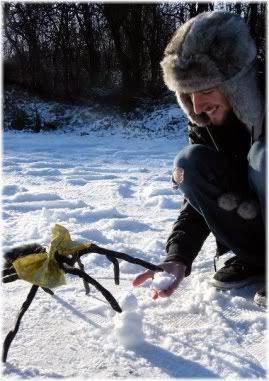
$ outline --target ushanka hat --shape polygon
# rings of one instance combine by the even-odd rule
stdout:
[[[165,82],[169,89],[175,92],[180,106],[191,121],[199,126],[205,126],[211,122],[205,112],[198,115],[194,114],[190,93],[218,87],[228,100],[237,118],[246,125],[249,130],[254,129],[254,138],[257,139],[261,133],[264,116],[264,100],[259,89],[256,66],[256,48],[255,43],[250,34],[248,26],[241,17],[225,12],[204,12],[189,20],[178,29],[165,49],[164,58],[161,63]]]

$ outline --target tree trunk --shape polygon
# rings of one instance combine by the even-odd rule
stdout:
[[[200,13],[208,11],[209,5],[209,3],[199,2],[197,6],[197,9],[196,14],[198,15]]]

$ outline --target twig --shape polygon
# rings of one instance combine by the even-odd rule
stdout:
[[[16,272],[15,268],[12,266],[8,268],[3,270],[2,273],[2,275],[3,277],[8,275],[15,274]]]
[[[58,263],[60,268],[61,268],[65,271],[64,272],[79,276],[87,282],[93,285],[96,289],[102,293],[102,294],[110,304],[113,309],[118,312],[122,312],[122,310],[119,305],[118,303],[111,293],[106,289],[98,282],[83,271],[77,268],[72,267],[66,263],[66,257],[61,256],[57,253],[55,253],[55,259],[56,259]]]
[[[12,274],[14,275],[7,276],[3,278],[2,277],[2,282],[5,283],[7,283],[15,281],[19,279],[18,275],[16,274]]]
[[[162,268],[149,262],[143,260],[139,258],[130,256],[130,255],[124,253],[111,250],[100,247],[94,244],[92,244],[89,248],[83,249],[74,254],[72,258],[73,259],[69,258],[71,267],[82,255],[83,255],[91,253],[96,253],[107,256],[125,260],[125,261],[142,266],[150,270],[158,272],[162,272],[163,270]]]
[[[142,266],[147,269],[158,272],[164,271],[161,267],[155,265],[141,259],[127,255],[127,254],[103,248],[93,244],[91,246],[85,249],[80,250],[71,256],[63,256],[56,252],[55,254],[55,258],[60,268],[66,273],[75,275],[83,279],[84,286],[87,294],[90,292],[89,283],[93,285],[105,298],[110,304],[113,309],[118,312],[122,312],[122,310],[118,303],[112,294],[98,282],[84,271],[84,266],[81,260],[82,255],[90,253],[97,253],[106,256],[108,260],[113,263],[115,284],[119,285],[120,277],[120,271],[118,259],[121,259],[134,264]],[[4,255],[5,260],[4,269],[2,273],[3,277],[2,279],[3,283],[13,282],[20,278],[18,276],[15,269],[12,264],[17,258],[32,254],[44,253],[47,250],[39,244],[32,244],[14,248]],[[14,329],[9,332],[6,337],[3,346],[2,362],[6,362],[7,357],[10,346],[19,329],[22,318],[33,300],[39,287],[36,285],[32,285],[29,293],[19,312]],[[46,287],[41,287],[43,291],[54,296],[54,292],[50,289]],[[78,262],[79,269],[73,266]]]
[[[113,264],[114,272],[114,276],[115,284],[118,285],[120,284],[120,273],[119,264],[117,259],[111,256],[107,256],[108,260],[110,260]]]
[[[88,282],[86,282],[83,278],[83,283],[85,288],[85,292],[87,296],[90,292],[90,288]],[[84,270],[84,266],[80,258],[78,258],[77,261],[79,267],[83,272]]]
[[[122,259],[128,262],[143,266],[143,267],[153,271],[162,272],[163,270],[162,268],[156,265],[155,265],[143,260],[136,257],[133,257],[127,254],[103,248],[96,245],[91,245],[93,246],[92,251],[102,255],[111,256],[121,259]]]
[[[9,348],[19,329],[21,320],[23,316],[29,307],[34,298],[39,287],[40,286],[34,285],[33,285],[30,290],[29,294],[28,294],[26,299],[22,306],[18,315],[16,323],[14,329],[9,332],[6,337],[3,346],[2,362],[6,362],[7,357]]]
[[[54,295],[54,292],[50,289],[45,287],[41,287],[43,288],[41,289],[52,296]]]

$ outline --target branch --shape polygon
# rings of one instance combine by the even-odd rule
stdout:
[[[4,277],[8,275],[16,274],[16,271],[14,267],[12,266],[8,268],[3,270],[2,273],[2,277]]]
[[[12,274],[14,275],[10,275],[2,278],[2,282],[4,283],[8,283],[18,280],[19,278],[17,274]]]
[[[71,265],[75,263],[82,255],[88,254],[92,252],[108,256],[106,257],[111,257],[115,258],[122,259],[128,262],[142,266],[147,269],[157,272],[162,272],[163,270],[162,268],[149,262],[143,260],[136,257],[133,257],[127,254],[107,249],[98,246],[94,244],[92,244],[90,248],[80,250],[77,253],[73,255],[72,259],[70,258],[69,257],[70,261],[69,264]]]
[[[120,275],[119,264],[117,259],[111,256],[107,256],[108,260],[112,262],[113,263],[114,271],[114,276],[115,284],[118,285],[120,284]]]
[[[40,286],[33,285],[31,288],[29,293],[19,312],[16,323],[14,329],[9,332],[6,337],[3,346],[2,362],[6,362],[7,357],[9,348],[19,329],[21,320],[23,316],[29,307],[34,298],[39,287]]]
[[[83,281],[85,289],[86,294],[87,296],[90,292],[90,288],[88,282],[86,282],[83,278]],[[80,269],[80,270],[84,271],[84,266],[80,258],[78,258],[77,262]]]
[[[111,293],[106,289],[98,282],[83,271],[77,268],[74,268],[66,263],[66,257],[64,257],[60,255],[56,252],[55,254],[55,258],[58,262],[59,266],[64,272],[72,274],[78,276],[87,282],[91,284],[99,291],[100,291],[105,298],[110,304],[113,309],[118,312],[122,312],[122,311],[118,303]]]
[[[135,264],[140,265],[148,269],[153,271],[162,272],[163,270],[162,268],[149,262],[143,260],[136,257],[133,257],[124,253],[114,251],[100,247],[96,245],[91,245],[93,246],[92,251],[103,255],[110,256],[125,260],[126,261]]]
[[[41,289],[50,295],[53,296],[54,294],[54,292],[50,289],[45,287],[41,287],[43,288]]]

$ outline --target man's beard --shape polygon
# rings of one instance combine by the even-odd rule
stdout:
[[[234,125],[234,126],[242,123],[240,121],[237,117],[232,110],[228,110],[230,111],[226,111],[221,121],[216,123],[213,123],[212,121],[212,125],[220,127],[230,127]]]

